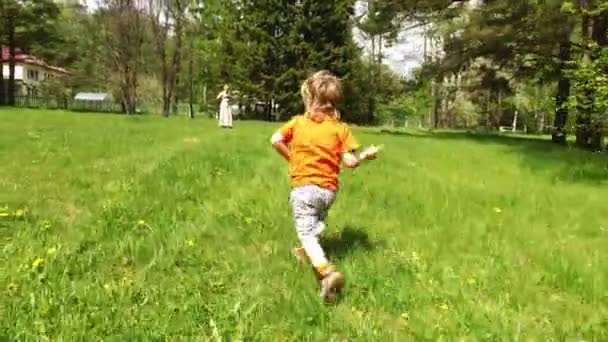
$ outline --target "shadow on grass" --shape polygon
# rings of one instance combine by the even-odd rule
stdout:
[[[374,244],[369,239],[367,232],[363,228],[350,226],[346,226],[342,231],[336,234],[321,238],[321,244],[331,259],[340,260],[358,250],[370,250],[374,248]]]
[[[442,131],[436,132],[410,132],[383,130],[374,132],[371,134],[400,136],[405,138],[443,140],[448,141],[473,141],[480,144],[507,146],[512,152],[521,156],[523,166],[533,172],[549,176],[562,181],[585,183],[603,183],[608,182],[608,154],[589,152],[570,146],[562,146],[553,144],[548,138],[535,136],[508,135],[468,132],[463,131],[451,132]]]

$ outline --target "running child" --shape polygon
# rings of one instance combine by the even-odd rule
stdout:
[[[330,72],[324,70],[316,73],[305,80],[300,88],[306,111],[305,114],[294,117],[277,131],[271,138],[272,143],[277,152],[289,162],[289,170],[292,188],[290,198],[297,233],[302,246],[294,251],[299,259],[308,258],[317,274],[320,281],[320,296],[327,301],[344,286],[344,276],[328,260],[319,242],[319,238],[326,226],[324,221],[339,189],[340,162],[345,168],[356,168],[362,160],[374,160],[379,150],[373,145],[357,157],[355,153],[360,147],[348,126],[340,121],[340,114],[336,107],[342,96],[342,82]]]

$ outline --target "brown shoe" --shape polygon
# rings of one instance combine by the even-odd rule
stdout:
[[[302,247],[295,247],[293,253],[296,258],[299,265],[302,265],[308,261],[308,257],[304,248]]]
[[[335,301],[336,296],[337,292],[343,288],[345,280],[343,274],[337,271],[336,270],[335,266],[331,266],[327,271],[323,277],[320,282],[321,288],[320,293],[320,297],[327,302],[331,302]]]

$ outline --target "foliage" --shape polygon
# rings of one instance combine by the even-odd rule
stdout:
[[[247,58],[237,61],[236,65],[243,65],[242,70],[246,70],[246,76],[239,79],[239,87],[257,101],[261,101],[268,106],[276,103],[281,117],[288,117],[303,111],[303,107],[298,90],[303,79],[313,72],[320,69],[329,69],[348,82],[354,71],[359,52],[352,39],[351,27],[351,18],[354,0],[341,0],[329,2],[322,2],[310,0],[304,0],[293,4],[286,5],[279,1],[270,1],[262,3],[254,1],[244,1],[240,13],[241,18],[238,23],[237,30],[239,37],[247,42],[246,52]],[[342,109],[350,119],[357,119],[352,110],[358,100],[356,94],[350,94]],[[236,45],[228,46],[237,49],[243,46]],[[346,85],[352,91],[357,87]],[[241,55],[238,52],[230,55]]]
[[[453,105],[453,115],[456,119],[452,126],[459,128],[467,128],[477,126],[479,123],[479,114],[480,112],[478,106],[465,94],[461,93],[456,96]]]
[[[388,100],[380,103],[378,109],[380,122],[384,124],[396,125],[403,126],[407,121],[409,126],[409,124],[415,122],[419,123],[426,122],[426,115],[430,112],[431,108],[430,86],[429,82],[418,82],[408,86],[405,93]]]
[[[555,82],[549,82],[545,84],[532,81],[518,83],[515,89],[515,95],[509,101],[518,112],[518,126],[521,128],[526,127],[528,132],[544,134],[546,130],[554,120],[555,104],[554,96]]]
[[[576,124],[577,133],[582,131],[585,136],[583,139],[590,140],[584,143],[590,145],[597,146],[601,149],[604,145],[603,138],[606,132],[608,116],[608,75],[606,72],[606,66],[608,62],[608,48],[595,46],[593,52],[594,57],[592,59],[573,62],[570,73],[570,77],[574,82],[573,86],[574,90],[567,104],[570,110],[578,112]]]
[[[159,114],[159,109],[163,108],[163,88],[161,83],[158,78],[153,75],[148,75],[150,76],[145,76],[140,79],[138,89],[139,96],[138,97],[139,106],[141,113],[146,114]]]
[[[105,5],[97,14],[98,25],[100,26],[100,38],[102,50],[100,54],[104,61],[108,61],[108,68],[115,78],[117,86],[114,90],[117,98],[121,104],[125,113],[134,114],[137,110],[138,90],[139,78],[141,74],[144,53],[142,48],[144,44],[145,34],[145,16],[138,4],[138,0],[105,0]]]

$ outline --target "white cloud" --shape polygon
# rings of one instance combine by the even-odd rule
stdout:
[[[412,71],[422,63],[424,56],[424,33],[422,28],[416,28],[401,32],[396,42],[391,45],[383,44],[383,49],[384,61],[392,70],[401,75],[406,76],[410,75]],[[359,31],[355,27],[354,32],[355,40],[359,46],[363,48],[365,53],[371,52],[371,42],[364,39]]]
[[[392,70],[401,75],[406,76],[410,75],[412,71],[422,63],[424,56],[424,30],[420,26],[400,33],[396,42],[390,46],[383,44],[383,54],[385,57],[384,61]],[[371,49],[371,42],[363,37],[358,29],[353,30],[355,40],[360,47],[364,48],[364,52],[369,53]],[[362,15],[366,9],[364,2],[358,1],[355,6],[355,15]],[[407,23],[406,27],[413,23]]]

